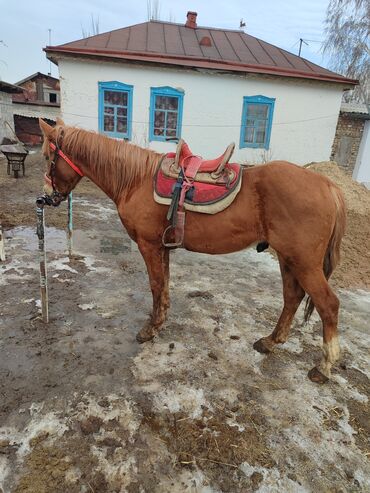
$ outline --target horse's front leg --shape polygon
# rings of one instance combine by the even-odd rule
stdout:
[[[145,241],[138,241],[138,247],[145,261],[149,277],[149,280],[153,298],[153,308],[152,313],[148,321],[136,336],[137,342],[142,343],[151,340],[160,330],[166,319],[167,313],[169,306],[169,250],[160,245]]]

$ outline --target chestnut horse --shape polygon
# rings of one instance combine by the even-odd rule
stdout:
[[[309,375],[312,381],[323,383],[330,377],[330,369],[339,356],[337,329],[339,302],[327,281],[339,260],[340,243],[344,233],[346,215],[343,194],[328,178],[285,161],[275,161],[267,164],[244,169],[242,187],[232,204],[226,209],[214,215],[187,211],[185,230],[184,247],[191,251],[212,254],[223,254],[239,251],[257,242],[268,242],[277,253],[282,277],[284,305],[276,326],[271,334],[256,341],[253,348],[262,353],[271,352],[275,345],[283,343],[287,340],[294,315],[306,293],[310,297],[305,313],[307,320],[315,306],[321,318],[323,327],[323,358],[319,365],[310,370]],[[153,309],[149,320],[136,336],[140,343],[151,340],[163,326],[169,306],[169,250],[162,245],[162,234],[168,223],[166,217],[167,207],[156,203],[153,198],[153,176],[163,154],[86,130],[66,126],[60,119],[54,128],[40,119],[40,125],[44,135],[43,153],[52,161],[46,180],[54,185],[53,203],[57,206],[80,181],[80,171],[106,193],[115,203],[121,220],[129,235],[137,244],[146,264],[153,298]],[[67,161],[74,163],[74,169]]]

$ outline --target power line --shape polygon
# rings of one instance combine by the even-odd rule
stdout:
[[[322,41],[318,40],[312,40],[300,38],[299,39],[295,44],[294,47],[298,42],[299,44],[299,49],[298,56],[301,56],[302,44],[309,46],[308,42],[309,43],[318,43],[322,44]]]
[[[286,125],[326,119],[333,118],[339,116],[336,114],[331,114],[318,117],[309,118],[305,119],[288,121],[284,122],[273,122],[273,125]],[[216,124],[190,124],[182,123],[182,127],[190,127],[223,128],[240,128],[240,123],[236,124],[224,124],[220,125]],[[91,119],[96,119],[99,117],[85,114],[80,114],[69,112],[63,112],[63,115],[74,116]],[[149,120],[147,121],[131,120],[132,123],[139,124],[149,124]],[[0,104],[5,105],[11,106],[15,109],[18,104],[6,103],[5,102]],[[33,118],[38,118],[38,116],[34,116],[18,115]],[[57,107],[51,106],[46,106],[46,108],[55,108]],[[17,116],[17,113],[12,112]],[[22,103],[26,105],[28,103]]]

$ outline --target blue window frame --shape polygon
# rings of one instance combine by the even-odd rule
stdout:
[[[103,133],[111,137],[130,140],[132,132],[132,112],[133,86],[115,81],[109,82],[99,82],[99,132]]]
[[[179,139],[181,136],[181,132],[183,105],[184,92],[170,87],[152,87],[151,90],[150,109],[149,141],[166,141],[172,139]]]
[[[243,105],[240,138],[240,148],[248,147],[255,148],[261,148],[268,149],[269,147],[272,123],[275,99],[259,95],[257,96],[247,96],[243,98]]]

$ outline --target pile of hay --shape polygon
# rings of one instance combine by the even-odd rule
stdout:
[[[308,165],[307,168],[326,176],[339,186],[344,193],[347,207],[347,230],[342,243],[341,256],[341,262],[333,274],[333,281],[339,287],[370,288],[370,248],[369,244],[370,238],[370,190],[355,181],[348,175],[334,162],[321,162]]]

